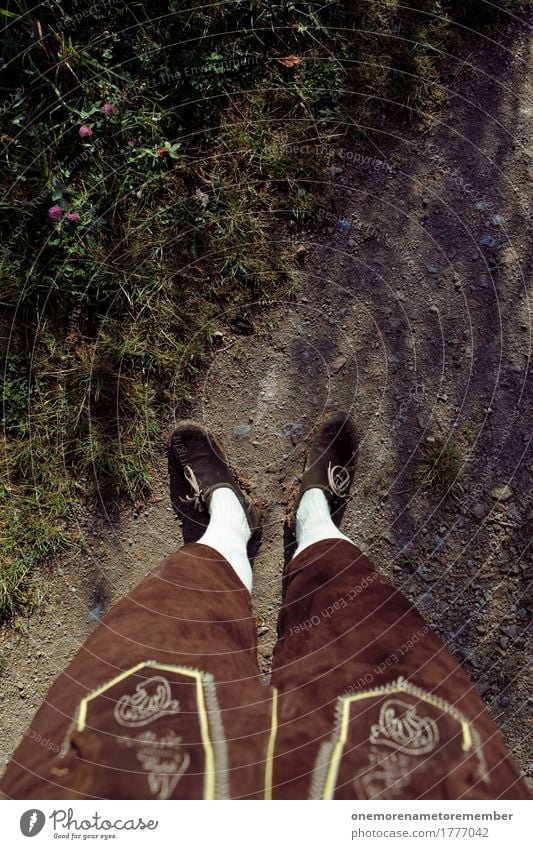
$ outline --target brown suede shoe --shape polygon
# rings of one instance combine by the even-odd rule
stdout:
[[[306,459],[299,490],[294,496],[290,511],[290,526],[295,527],[297,509],[303,495],[308,489],[319,488],[323,490],[328,502],[333,521],[339,526],[345,507],[351,497],[349,493],[354,478],[358,445],[357,433],[353,420],[349,414],[339,411],[325,414],[315,427],[314,438]]]
[[[211,495],[218,487],[228,487],[235,493],[245,511],[253,536],[258,535],[261,527],[261,509],[244,490],[242,481],[237,472],[233,471],[220,441],[201,424],[191,420],[182,420],[176,427],[171,438],[169,448],[169,469],[173,486],[173,497],[176,509],[179,511],[178,499],[182,505],[207,515]]]

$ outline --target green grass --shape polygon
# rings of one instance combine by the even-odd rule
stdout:
[[[186,0],[116,3],[92,1],[31,3],[6,1],[1,17],[3,50],[0,146],[4,189],[0,202],[0,340],[3,357],[3,450],[0,486],[0,617],[7,617],[37,598],[31,577],[34,564],[77,542],[72,519],[80,505],[134,499],[150,489],[164,424],[173,408],[184,413],[190,401],[191,380],[208,363],[214,335],[242,305],[294,296],[298,283],[297,262],[268,241],[273,225],[311,220],[331,202],[324,185],[332,163],[331,151],[355,141],[360,148],[377,116],[425,123],[446,99],[439,77],[442,51],[454,48],[465,27],[494,21],[492,6],[478,3],[398,2],[394,0],[312,2],[245,0],[207,4]],[[297,148],[317,144],[324,153],[303,156]],[[60,206],[61,218],[55,223],[47,216],[50,207]],[[88,126],[93,134],[80,139],[80,126]]]
[[[463,482],[466,457],[458,442],[452,438],[430,437],[420,452],[418,467],[418,483],[421,489],[428,491],[440,491],[450,495],[458,495],[463,492]]]

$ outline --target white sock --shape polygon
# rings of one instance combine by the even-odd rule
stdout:
[[[215,549],[228,560],[241,580],[250,591],[252,586],[252,570],[247,553],[247,544],[251,535],[251,530],[244,510],[239,500],[233,491],[227,487],[219,487],[212,494],[209,505],[210,520],[204,535],[197,541]]]
[[[307,547],[320,540],[333,538],[349,540],[336,526],[331,518],[328,502],[322,489],[317,487],[307,490],[302,497],[297,510],[296,519],[296,535],[298,546],[295,552],[294,557],[301,553]]]

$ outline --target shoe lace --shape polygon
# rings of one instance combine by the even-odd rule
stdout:
[[[328,467],[327,473],[328,479],[328,483],[331,490],[337,497],[348,499],[349,497],[347,493],[350,483],[350,474],[348,470],[345,466],[339,465],[333,466],[330,460]]]
[[[181,497],[180,495],[180,500],[184,502],[191,502],[194,509],[199,510],[203,510],[204,504],[204,495],[198,480],[191,466],[187,465],[183,467],[183,472],[186,480],[193,490],[192,494]]]

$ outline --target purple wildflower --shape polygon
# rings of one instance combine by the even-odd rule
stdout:
[[[93,130],[89,127],[85,125],[81,125],[79,129],[79,134],[80,138],[84,139],[85,138],[90,138],[93,134]]]
[[[62,216],[63,212],[62,208],[57,203],[49,208],[48,213],[49,218],[56,222],[60,220]]]
[[[78,212],[69,212],[67,215],[67,221],[72,222],[76,223],[80,221],[80,216]]]
[[[131,139],[129,141],[128,139],[127,145],[130,147],[134,147],[135,145],[135,141]]]
[[[116,109],[114,105],[108,102],[109,103],[105,103],[101,108],[101,110],[107,119],[111,118],[114,113],[115,113]]]

